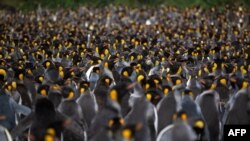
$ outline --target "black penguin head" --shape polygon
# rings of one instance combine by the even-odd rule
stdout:
[[[44,77],[43,75],[39,75],[35,77],[35,82],[40,83],[38,84],[42,84],[43,83],[45,78]]]
[[[99,84],[101,83],[102,84],[108,86],[109,86],[113,83],[113,79],[106,75],[102,75],[99,80],[100,83]]]
[[[70,87],[68,86],[64,86],[62,89],[62,95],[65,99],[70,100],[75,98],[76,94],[74,90]]]
[[[186,88],[183,92],[183,96],[188,96],[193,97],[193,93],[191,89]]]
[[[133,71],[133,68],[131,67],[124,67],[121,72],[121,74],[122,76],[128,78],[126,77],[130,77]]]
[[[243,89],[247,89],[249,87],[249,83],[246,79],[240,78],[231,78],[230,80],[232,84],[233,87],[237,87],[239,90]]]
[[[204,132],[205,126],[205,121],[201,119],[196,119],[198,120],[195,120],[192,126],[197,135],[202,134]]]
[[[5,82],[7,78],[7,71],[5,69],[1,68],[0,69],[0,80],[1,82]]]
[[[182,85],[183,83],[182,78],[178,76],[174,75],[175,76],[171,76],[171,81],[174,87],[175,86]]]
[[[50,86],[45,84],[44,85],[40,85],[37,90],[37,93],[45,97],[48,95],[48,90],[49,92]]]
[[[51,117],[51,118],[55,116],[56,113],[54,107],[53,103],[48,99],[46,98],[40,98],[42,99],[38,99],[35,105],[35,112],[36,118],[41,119],[45,119],[43,118],[47,119]]]
[[[210,75],[211,76],[207,76],[201,79],[200,82],[204,88],[206,90],[210,90],[208,89],[212,90],[215,89],[216,84],[215,86],[214,81],[214,76]]]
[[[109,129],[114,132],[118,131],[119,129],[125,125],[125,120],[123,118],[119,117],[115,117],[111,119],[109,119],[108,124],[108,129]]]
[[[79,85],[79,89],[78,89],[80,94],[82,94],[88,90],[89,90],[90,83],[87,81],[81,81]]]
[[[45,69],[46,69],[50,68],[53,64],[52,61],[48,60],[47,60],[42,63],[44,64],[42,64]]]
[[[226,77],[220,77],[216,78],[217,85],[221,85],[227,87],[228,85],[228,81]]]
[[[136,81],[142,85],[144,87],[146,83],[147,79],[147,76],[145,72],[143,71],[139,71],[138,75],[137,73]]]
[[[172,93],[172,88],[168,85],[163,85],[162,87],[162,91],[163,95],[168,95],[171,91]]]
[[[150,90],[146,91],[145,95],[146,99],[152,103],[152,104],[157,105],[160,100],[161,100],[162,96],[162,95],[161,91],[159,91],[156,89],[148,89]]]
[[[186,112],[182,110],[178,111],[178,112],[174,114],[173,119],[175,121],[181,121],[179,120],[186,122],[188,120],[188,116]]]

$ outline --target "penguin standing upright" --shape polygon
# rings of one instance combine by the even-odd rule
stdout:
[[[163,95],[164,95],[162,99],[161,99],[157,105],[158,119],[158,132],[160,133],[161,130],[167,126],[173,123],[173,116],[177,111],[177,105],[176,100],[174,96],[174,94],[171,87],[167,85],[163,85],[162,91],[163,89]]]
[[[209,137],[211,141],[219,141],[220,131],[220,127],[221,123],[220,118],[220,104],[219,106],[220,99],[219,94],[214,90],[215,88],[213,77],[207,77],[202,79],[202,84],[205,85],[205,89],[201,94],[196,97],[196,103],[200,106],[202,115],[204,116],[204,119],[207,124],[209,133]]]
[[[80,106],[82,110],[83,116],[86,121],[88,128],[90,127],[93,120],[98,111],[98,107],[95,96],[90,90],[89,87],[89,83],[87,81],[83,81],[81,82],[80,82],[78,90],[79,90],[80,96],[77,100],[77,102]]]
[[[248,81],[244,79],[238,78],[235,83],[236,83],[238,88],[239,88],[238,92],[234,95],[233,95],[227,104],[225,113],[223,119],[223,124],[227,125],[238,124],[236,125],[241,125],[250,124],[250,116],[249,112],[250,108],[250,99],[249,92],[248,87],[249,89],[249,83]]]
[[[188,118],[187,114],[183,111],[179,111],[175,116],[176,118],[173,124],[169,125],[162,130],[157,137],[156,141],[193,141],[197,139],[197,137],[195,133],[191,127],[187,122]]]

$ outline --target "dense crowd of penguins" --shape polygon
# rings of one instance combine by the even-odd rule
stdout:
[[[249,90],[250,72],[250,24],[249,11],[243,7],[226,5],[223,9],[214,7],[207,9],[196,7],[180,9],[174,7],[160,6],[156,8],[130,8],[122,6],[90,7],[81,7],[77,9],[64,9],[53,11],[40,8],[27,13],[19,12],[0,11],[0,133],[0,141],[88,141],[218,141],[223,140],[223,125],[238,124],[250,124],[250,94]]]

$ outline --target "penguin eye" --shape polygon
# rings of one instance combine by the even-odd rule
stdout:
[[[122,134],[123,138],[127,139],[131,139],[132,135],[132,131],[129,129],[124,129],[122,132]]]

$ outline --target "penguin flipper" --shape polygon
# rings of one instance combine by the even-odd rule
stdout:
[[[34,113],[30,113],[30,114],[20,121],[18,125],[12,129],[11,134],[12,138],[14,139],[19,136],[26,130],[31,126],[34,116]]]
[[[87,136],[85,130],[86,129],[84,129],[76,122],[72,120],[69,120],[68,124],[66,125],[63,133],[64,135],[64,139],[68,141],[83,141],[84,138],[84,141],[86,141]],[[57,112],[57,117],[58,119],[62,119],[66,120],[69,118],[63,114],[59,112]]]

